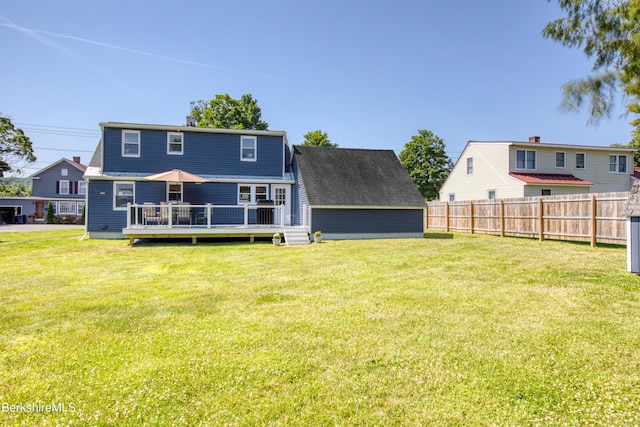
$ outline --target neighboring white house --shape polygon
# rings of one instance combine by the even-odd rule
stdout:
[[[469,141],[445,182],[439,190],[440,200],[446,201],[506,198],[597,192],[606,192],[629,191],[632,184],[634,149],[628,148],[540,143],[540,137],[534,136],[527,142],[501,141]]]

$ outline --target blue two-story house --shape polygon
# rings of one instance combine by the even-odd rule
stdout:
[[[307,244],[313,226],[330,238],[387,237],[422,237],[424,201],[391,150],[290,149],[285,131],[220,129],[197,127],[106,122],[101,124],[102,138],[85,174],[87,189],[86,232],[93,238],[128,237],[132,243],[138,238],[169,237],[189,237],[193,239],[208,237],[265,237],[280,232],[288,244]]]
[[[107,122],[101,123],[102,138],[85,174],[88,183],[86,220],[87,230],[91,237],[141,237],[170,229],[173,234],[205,236],[209,234],[259,236],[273,234],[276,230],[301,224],[296,211],[292,209],[292,188],[295,183],[294,175],[290,170],[290,152],[285,131],[242,130]],[[188,176],[166,174],[157,178],[152,177],[176,169]]]

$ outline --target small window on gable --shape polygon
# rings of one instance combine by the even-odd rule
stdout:
[[[586,154],[584,153],[576,153],[576,169],[585,169],[586,167]]]
[[[565,168],[566,166],[566,153],[564,152],[556,152],[555,155],[555,167],[558,168]]]
[[[473,158],[471,157],[469,158],[467,158],[467,175],[472,175],[473,173]]]
[[[140,157],[140,131],[122,130],[122,157]]]
[[[168,133],[167,140],[167,153],[174,155],[183,155],[183,133]]]
[[[257,161],[257,138],[254,136],[241,136],[241,161]]]
[[[64,168],[65,169],[61,169],[61,176],[68,176],[68,169]]]

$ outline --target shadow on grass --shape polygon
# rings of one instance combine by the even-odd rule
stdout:
[[[144,246],[161,247],[182,246],[186,246],[190,247],[195,246],[217,246],[228,245],[251,244],[272,244],[271,237],[256,237],[253,243],[251,243],[248,238],[198,238],[196,244],[193,244],[191,238],[172,238],[164,239],[160,238],[136,239],[134,247]]]
[[[424,233],[424,238],[429,239],[454,239],[454,234],[450,233],[429,232]]]

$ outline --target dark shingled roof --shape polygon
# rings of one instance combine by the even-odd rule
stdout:
[[[422,207],[426,205],[424,199],[393,151],[389,150],[350,149],[340,148],[294,146],[294,153],[310,205],[315,206],[371,206]]]
[[[640,181],[636,181],[632,187],[630,193],[629,199],[625,203],[622,213],[623,216],[632,217],[640,217]]]

